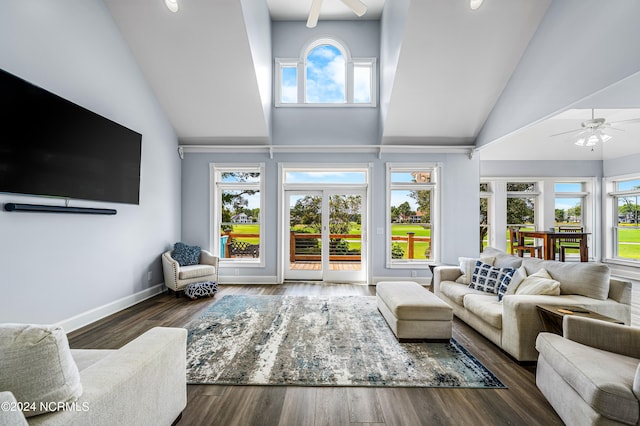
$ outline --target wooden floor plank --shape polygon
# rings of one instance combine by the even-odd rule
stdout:
[[[188,402],[179,425],[321,425],[325,424],[444,425],[475,424],[500,425],[562,425],[561,421],[535,385],[535,365],[521,365],[489,341],[458,319],[453,319],[453,337],[496,375],[509,389],[374,388],[192,385],[188,385]],[[221,285],[215,297],[195,300],[164,294],[152,298],[69,334],[70,347],[75,348],[111,349],[120,347],[154,326],[182,327],[226,294],[339,296],[346,295],[375,295],[375,286],[339,284],[293,282],[282,285]]]

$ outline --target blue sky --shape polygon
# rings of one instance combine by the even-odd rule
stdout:
[[[341,52],[335,46],[327,45],[320,45],[312,50],[307,57],[306,68],[306,74],[307,78],[306,85],[306,101],[312,103],[336,103],[345,102],[345,59]]]
[[[287,173],[285,179],[287,183],[323,183],[327,184],[331,183],[350,184],[366,183],[365,172],[350,172],[328,171],[305,172],[299,171],[285,172]]]
[[[345,86],[346,70],[346,59],[339,49],[332,45],[321,45],[311,50],[306,59],[306,103],[346,103],[346,90]],[[371,103],[371,68],[367,66],[354,66],[354,85],[353,90],[355,103]],[[282,85],[281,102],[286,103],[297,103],[298,72],[296,66],[282,66]]]

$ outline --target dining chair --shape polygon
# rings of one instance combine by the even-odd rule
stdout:
[[[576,250],[580,251],[580,245],[582,237],[582,236],[574,238],[568,237],[564,237],[559,239],[558,241],[559,259],[561,262],[565,262],[566,256],[566,250]],[[579,227],[559,226],[559,232],[574,233],[580,233],[584,232],[583,227]]]
[[[526,245],[524,239],[525,238],[521,238],[519,231],[517,227],[509,227],[510,239],[511,243],[510,248],[510,254],[514,255],[516,252],[518,256],[523,257],[525,251],[528,251],[531,257],[535,257],[537,251],[537,257],[543,259],[543,247],[538,245]]]

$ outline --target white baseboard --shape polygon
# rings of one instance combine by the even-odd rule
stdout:
[[[59,322],[56,325],[60,326],[68,333],[99,320],[143,301],[165,291],[164,282],[139,292],[79,314],[75,316]]]
[[[282,284],[278,281],[276,276],[234,276],[231,275],[227,276],[219,276],[218,279],[219,284],[225,285],[240,284]]]
[[[377,285],[378,282],[385,281],[411,281],[416,282],[423,286],[429,286],[431,281],[431,277],[373,277],[371,285]]]

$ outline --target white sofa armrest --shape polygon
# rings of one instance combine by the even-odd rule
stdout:
[[[440,283],[444,281],[454,281],[463,274],[458,266],[438,266],[434,268],[433,285],[434,286],[433,290],[436,295],[439,293]]]
[[[572,305],[559,296],[541,295],[505,295],[502,300],[503,307],[502,330],[502,348],[519,361],[535,361],[538,357],[538,353],[535,347],[535,342],[538,334],[543,330],[543,326],[536,305],[542,304],[564,306]]]
[[[640,358],[640,328],[627,326],[589,318],[567,315],[563,317],[563,333],[564,337],[573,341],[595,348],[635,358]]]
[[[13,393],[9,391],[4,391],[0,393],[0,404],[2,404],[2,408],[0,410],[0,425],[7,426],[29,426],[21,410],[18,409],[19,407]]]
[[[146,332],[131,342],[80,372],[83,392],[76,405],[79,409],[45,414],[30,419],[31,425],[58,425],[62,426],[77,425],[107,426],[119,424],[152,425],[170,425],[180,414],[186,405],[186,329],[157,327]]]

